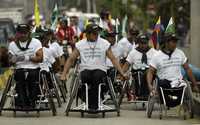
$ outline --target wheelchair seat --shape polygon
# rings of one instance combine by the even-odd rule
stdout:
[[[163,85],[159,87],[160,91],[160,95],[161,103],[167,106],[168,107],[174,107],[178,105],[182,105],[184,96],[185,90],[187,86],[186,82],[183,80],[176,80],[171,82],[169,82],[171,83],[167,85]]]
[[[159,118],[162,119],[163,115],[163,111],[164,109],[166,116],[167,114],[167,109],[177,107],[175,106],[180,106],[179,110],[179,114],[183,109],[183,115],[184,121],[187,117],[187,113],[189,114],[190,118],[193,118],[193,107],[192,109],[193,104],[191,96],[189,91],[190,87],[190,84],[187,82],[183,80],[179,80],[175,81],[172,82],[165,79],[166,80],[162,80],[156,79],[154,83],[154,88],[156,88],[157,93],[154,95],[150,95],[148,100],[147,113],[146,111],[148,119],[149,118],[151,118],[152,113],[154,109],[154,104],[157,103],[158,103],[159,107]]]
[[[149,92],[146,80],[146,73],[147,69],[146,68],[144,69],[138,69],[136,70],[132,69],[132,75],[134,84],[135,94],[134,92],[135,96],[139,99],[137,100],[147,100],[149,95]]]
[[[168,89],[160,87],[161,91],[162,101],[160,102],[162,102],[168,107],[176,107],[178,105],[182,104],[182,99],[183,101],[184,95],[185,87],[181,87]]]

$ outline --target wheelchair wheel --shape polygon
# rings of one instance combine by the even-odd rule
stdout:
[[[65,85],[64,87],[65,82],[63,81],[61,81],[53,74],[52,78],[53,77],[56,85],[57,83],[58,86],[59,91],[60,90],[61,97],[62,97],[64,102],[66,102],[67,95],[66,97],[67,93],[65,90]]]
[[[187,118],[187,113],[188,107],[183,106],[183,119],[186,120]]]
[[[159,104],[159,109],[160,107],[159,111],[160,109],[159,114],[159,119],[161,120],[163,117],[163,105],[161,104]]]
[[[56,116],[56,109],[53,99],[53,94],[49,88],[49,86],[47,82],[46,76],[43,74],[41,75],[43,83],[45,87],[46,92],[47,90],[47,95],[45,96],[47,96],[50,109],[51,111],[52,109],[52,115],[55,116]]]
[[[40,112],[38,110],[36,115],[38,116],[36,117],[40,117]]]
[[[84,118],[84,112],[81,112],[81,118]]]
[[[184,108],[187,112],[189,114],[189,118],[194,118],[194,113],[193,102],[192,101],[188,99],[189,100],[184,100],[184,105],[183,103]]]
[[[145,107],[145,103],[142,103],[142,107],[144,110]]]
[[[120,97],[119,95],[119,100],[118,102],[119,108],[121,104],[124,97],[125,91],[126,93],[127,81],[125,81],[122,88],[121,93]]]
[[[62,85],[59,85],[60,92],[61,94],[62,99],[63,97],[63,102],[66,102],[66,97],[67,99],[66,94],[67,94],[64,89]]]
[[[78,77],[77,77],[74,82],[74,84],[70,87],[72,87],[70,92],[70,96],[68,102],[67,103],[67,107],[65,111],[66,113],[66,115],[67,117],[70,110],[71,106],[73,102],[73,100],[77,94],[78,90],[78,89],[80,85]]]
[[[162,115],[161,113],[159,116],[160,121],[161,120],[163,116]]]
[[[69,116],[69,113],[67,112],[64,113],[66,114],[64,115]]]
[[[2,114],[2,110],[5,104],[7,96],[7,94],[10,89],[12,84],[10,83],[12,83],[13,75],[10,75],[7,82],[6,86],[3,92],[2,97],[0,101],[0,117]]]
[[[120,111],[120,107],[117,101],[117,100],[114,90],[112,83],[110,78],[109,77],[107,78],[110,91],[111,97],[113,100],[117,113],[118,115]],[[105,113],[105,112],[104,111],[104,113]]]
[[[120,111],[118,111],[117,114],[118,118],[120,115]]]
[[[102,112],[102,118],[105,118],[105,112]]]
[[[188,100],[188,108],[189,116],[190,118],[194,118],[194,110],[193,105],[191,100]]]
[[[49,93],[49,98],[48,99],[50,107],[50,108],[52,111],[52,115],[55,116],[56,116],[56,109],[52,96],[53,95]]]
[[[67,93],[67,89],[65,81],[63,81],[59,84],[61,84],[59,88],[60,88],[60,91],[62,95],[63,101],[66,102],[67,96],[66,97]]]
[[[53,86],[54,90],[53,88],[53,93],[54,93],[56,100],[57,98],[58,107],[61,107],[62,103],[59,95],[57,86],[56,86],[55,82],[52,82]]]
[[[155,101],[154,103],[155,100],[153,99],[154,98],[149,96],[148,100],[147,107],[146,111],[148,119],[149,117],[150,119],[153,111]]]
[[[191,119],[194,118],[194,112],[193,109],[190,113],[189,111],[189,115]]]
[[[16,117],[16,111],[13,111],[13,117]]]

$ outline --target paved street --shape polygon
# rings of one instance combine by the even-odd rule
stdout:
[[[119,117],[116,116],[116,113],[107,113],[105,119],[104,117],[103,119],[101,114],[97,115],[91,115],[85,114],[85,118],[81,118],[79,113],[70,113],[68,117],[65,116],[64,111],[64,106],[58,110],[58,115],[54,117],[48,112],[41,112],[39,118],[36,117],[36,113],[31,113],[27,114],[18,112],[16,118],[12,117],[12,113],[10,112],[3,112],[3,116],[0,117],[0,124],[3,125],[40,125],[44,124],[49,125],[62,125],[67,124],[72,125],[108,125],[112,124],[115,125],[146,125],[144,124],[153,125],[195,125],[199,123],[199,125],[200,125],[200,120],[195,119],[191,120],[184,120],[181,118],[174,115],[176,115],[175,110],[174,110],[170,112],[169,113],[170,116],[166,117],[165,116],[163,120],[159,120],[157,112],[154,113],[152,118],[151,119],[147,119],[145,115],[145,111],[140,109],[135,109],[136,107],[129,104],[130,105],[123,105],[122,108],[121,112],[121,116]]]
[[[102,114],[98,114],[94,115],[90,114],[85,114],[85,118],[81,118],[81,114],[79,113],[72,113],[70,112],[68,117],[66,116],[65,115],[64,110],[65,112],[66,103],[62,105],[62,108],[57,108],[58,112],[57,116],[52,116],[51,112],[46,111],[40,113],[40,117],[38,118],[36,117],[36,113],[34,112],[27,114],[23,112],[17,112],[17,116],[18,117],[14,118],[12,112],[2,112],[3,115],[0,118],[0,125],[40,125],[44,124],[49,125],[62,125],[67,124],[72,125],[112,125],[110,124],[117,125],[169,125],[200,125],[200,118],[195,117],[195,119],[183,120],[183,117],[179,117],[177,114],[177,109],[173,109],[168,112],[168,117],[164,116],[162,120],[159,119],[158,112],[156,109],[155,113],[154,111],[151,119],[148,119],[145,114],[145,110],[141,107],[141,103],[136,105],[132,103],[131,104],[123,103],[121,107],[121,116],[117,118],[117,113],[113,112],[114,113],[106,113],[105,118],[102,118]],[[71,79],[69,79],[67,84],[69,85]],[[0,96],[2,92],[0,90]],[[72,74],[73,70],[71,70]]]

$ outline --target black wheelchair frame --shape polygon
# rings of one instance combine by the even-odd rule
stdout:
[[[121,82],[122,86],[121,95],[120,95],[118,103],[119,103],[119,107],[121,105],[124,97],[124,94],[127,93],[128,90],[133,89],[134,92],[136,90],[134,89],[139,89],[138,92],[138,93],[142,93],[140,91],[145,89],[141,88],[141,84],[145,84],[141,82],[141,75],[144,75],[144,73],[146,70],[147,69],[143,70],[137,70],[134,72],[132,73],[131,71],[131,84],[129,79],[129,81],[124,81],[122,84]],[[142,107],[145,108],[145,102],[146,104],[148,100],[148,96],[146,97],[142,96],[144,95],[139,94],[139,95],[134,101],[128,102],[131,103],[142,103]],[[136,83],[136,79],[132,76],[136,76],[138,80],[138,81],[140,83]],[[135,88],[135,85],[138,84],[138,87],[140,88]]]
[[[187,81],[187,86],[175,88],[172,88],[168,89],[160,87],[158,88],[158,82],[157,78],[154,82],[154,88],[157,88],[157,94],[152,96],[149,96],[148,101],[146,112],[148,118],[151,118],[155,103],[157,103],[159,106],[159,119],[162,119],[163,117],[163,109],[165,112],[166,117],[167,115],[167,110],[174,107],[180,106],[179,111],[179,115],[181,114],[181,110],[183,110],[183,118],[184,120],[187,119],[187,111],[189,114],[190,118],[193,118],[194,114],[193,113],[193,104],[191,98],[186,99],[185,96],[185,92],[188,86],[190,90],[190,85]],[[182,94],[180,96],[178,99],[178,94]],[[159,94],[158,89],[160,89],[160,93]],[[167,102],[169,101],[174,101],[172,102]]]
[[[84,85],[86,88],[86,103],[81,103],[83,104],[78,105],[78,96],[77,96],[79,88],[81,87],[81,83],[79,71],[79,64],[76,64],[74,72],[74,82],[73,80],[70,89],[70,96],[68,102],[67,101],[67,106],[65,112],[67,117],[69,114],[69,112],[79,112],[81,113],[81,117],[84,117],[84,113],[90,113],[94,114],[98,113],[102,113],[102,116],[104,119],[106,111],[107,112],[117,112],[117,116],[120,116],[120,110],[117,101],[113,86],[111,82],[110,78],[106,78],[108,79],[108,84],[111,96],[111,97],[113,100],[113,101],[115,108],[112,108],[106,105],[105,106],[101,100],[100,94],[101,92],[101,86],[105,85],[105,83],[101,83],[99,86],[98,106],[99,106],[98,110],[92,111],[91,112],[88,108],[88,87],[86,82]],[[76,98],[76,107],[73,107],[72,109],[72,104],[75,98]]]
[[[2,115],[2,111],[13,111],[13,116],[16,117],[16,112],[19,111],[28,113],[29,112],[37,112],[37,117],[41,116],[40,115],[40,111],[45,111],[50,110],[52,111],[52,115],[55,116],[57,111],[56,112],[56,107],[53,98],[53,94],[49,87],[47,80],[46,75],[45,75],[41,73],[40,76],[43,83],[42,86],[40,83],[39,85],[40,91],[40,95],[38,95],[39,100],[37,100],[36,104],[37,104],[35,108],[16,108],[15,105],[15,98],[17,95],[16,91],[15,93],[15,88],[16,84],[14,80],[14,73],[11,75],[10,75],[8,79],[0,101],[0,115]],[[43,97],[44,99],[45,97],[48,101],[48,105],[47,102],[43,102],[45,103],[45,107],[41,107]],[[10,103],[9,107],[5,107],[6,103],[7,105],[7,99],[8,101],[10,97]]]

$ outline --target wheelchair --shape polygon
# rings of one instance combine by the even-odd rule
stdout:
[[[151,118],[153,110],[154,110],[154,105],[157,103],[159,107],[159,119],[162,119],[163,117],[163,109],[167,117],[167,110],[170,110],[168,109],[173,108],[179,106],[178,113],[179,113],[179,117],[183,112],[183,117],[184,121],[187,117],[188,113],[189,113],[190,118],[193,118],[193,103],[191,90],[189,82],[181,80],[175,82],[178,82],[178,84],[182,84],[182,85],[174,87],[169,88],[158,86],[158,80],[157,78],[154,82],[154,88],[156,88],[156,94],[154,95],[149,95],[147,107],[146,112],[147,117],[150,118]]]
[[[125,93],[127,93],[127,97],[129,93],[133,95],[134,96],[134,100],[129,102],[129,103],[133,103],[137,104],[138,103],[142,103],[142,107],[145,108],[145,104],[146,104],[148,100],[149,92],[148,87],[146,81],[146,70],[149,68],[142,68],[135,70],[133,69],[131,70],[130,79],[129,81],[125,81],[123,84],[120,94],[121,94],[119,100],[119,104],[120,106],[122,102],[124,97]]]
[[[118,73],[116,68],[112,67],[113,68],[109,68],[107,71],[107,75],[111,80],[114,90],[116,96],[118,99],[121,94],[121,91],[123,86],[121,80],[120,81],[117,77]]]
[[[4,90],[0,101],[0,115],[2,115],[2,111],[13,111],[13,116],[16,117],[16,112],[26,112],[27,114],[30,112],[36,112],[38,118],[40,115],[40,111],[52,111],[52,115],[55,116],[56,114],[56,107],[53,98],[53,92],[50,90],[46,75],[44,73],[40,72],[40,79],[37,83],[38,87],[37,98],[33,103],[36,105],[29,107],[28,107],[24,105],[21,107],[17,106],[16,98],[18,97],[18,93],[16,91],[16,83],[14,79],[14,76],[16,71],[14,68],[14,73],[11,75],[10,75],[8,79]],[[25,88],[28,93],[28,87],[26,86]],[[42,85],[41,83],[42,81]]]
[[[98,109],[94,111],[89,109],[88,92],[89,87],[87,83],[82,84],[81,80],[80,79],[79,67],[78,64],[75,66],[74,75],[74,82],[72,82],[70,89],[70,94],[69,99],[67,103],[67,106],[65,112],[67,117],[69,114],[69,112],[79,112],[81,113],[81,117],[84,117],[84,113],[94,114],[101,113],[103,118],[105,117],[105,113],[108,112],[117,112],[117,116],[120,116],[120,111],[117,102],[116,97],[114,91],[114,89],[111,82],[110,78],[107,78],[108,82],[109,90],[110,90],[111,98],[113,99],[114,107],[109,106],[104,104],[105,101],[102,98],[102,92],[101,94],[102,88],[107,85],[104,85],[107,83],[101,83],[99,84],[98,99]],[[85,89],[85,93],[83,94],[84,93],[79,94],[79,93],[81,89]],[[76,105],[74,106],[72,106],[74,99],[76,99]],[[81,104],[79,104],[79,97],[81,101]],[[80,96],[81,95],[83,96]]]
[[[50,69],[50,75],[53,86],[57,91],[56,90],[56,94],[58,102],[60,108],[62,103],[60,97],[62,97],[64,103],[65,101],[66,103],[67,97],[67,92],[68,94],[67,87],[65,81],[62,81],[58,78],[61,76],[57,73],[55,74],[53,70],[54,69]]]

